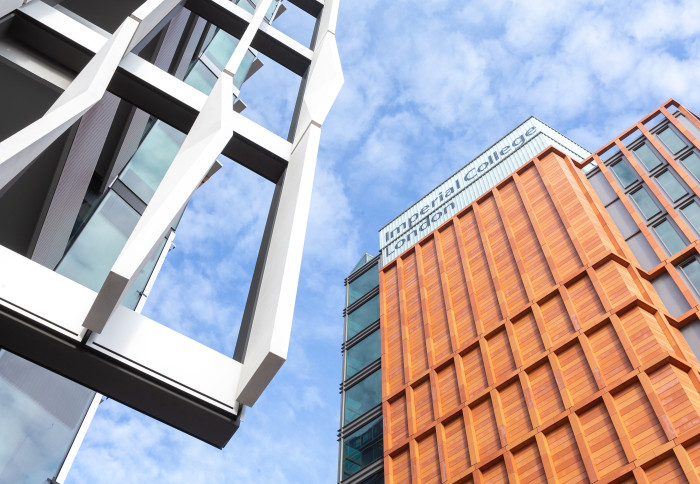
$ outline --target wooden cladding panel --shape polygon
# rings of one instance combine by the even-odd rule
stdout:
[[[571,396],[575,405],[583,401],[589,396],[595,393],[598,389],[595,378],[590,368],[583,350],[578,340],[575,343],[557,354],[558,361],[562,370],[565,385]]]
[[[459,411],[456,417],[443,423],[445,439],[445,447],[447,474],[448,479],[454,478],[467,469],[470,465],[470,459],[464,419],[462,413]]]
[[[438,404],[440,416],[444,415],[458,407],[460,403],[460,396],[456,370],[455,365],[451,363],[436,372],[438,395]]]
[[[544,422],[555,416],[560,412],[564,410],[564,407],[558,387],[550,365],[545,359],[544,363],[527,372],[535,401],[535,407],[539,415],[541,421]]]
[[[561,277],[566,279],[582,267],[582,262],[570,237],[560,217],[554,204],[549,196],[544,184],[533,166],[521,174],[521,179],[535,216],[544,236],[552,257]]]
[[[607,323],[588,336],[588,338],[594,354],[596,358],[600,372],[607,385],[633,368],[632,367],[623,347],[612,324]]]
[[[508,443],[512,443],[532,429],[532,425],[530,419],[526,401],[519,381],[517,380],[499,391],[500,399],[503,410],[506,434]]]
[[[478,335],[471,306],[470,305],[469,295],[461,259],[457,244],[457,239],[454,225],[450,224],[442,233],[441,240],[441,246],[447,274],[447,280],[450,290],[452,306],[456,327],[457,334],[456,336],[459,346],[462,347]]]
[[[649,375],[655,390],[661,399],[661,403],[677,435],[693,429],[697,429],[700,424],[700,395],[693,385],[687,373],[682,370],[671,365],[665,365]]]
[[[601,229],[608,218],[601,204],[584,192],[589,183],[557,155],[549,154],[529,164],[419,242],[420,246],[406,252],[381,270],[383,396],[387,433],[384,438],[386,482],[519,482],[633,482],[646,476],[647,482],[682,482],[693,466],[700,469],[700,383],[695,360],[680,333],[660,311],[666,311],[652,287],[629,257],[614,226]]]
[[[581,326],[586,326],[588,322],[594,321],[604,314],[605,310],[588,275],[585,275],[567,287],[567,291],[574,307],[575,313],[571,317],[576,316]]]
[[[510,182],[499,190],[508,222],[513,231],[515,244],[524,266],[525,272],[531,282],[536,297],[541,297],[555,282],[554,277],[548,267],[547,261],[534,229],[531,223],[515,184]]]
[[[565,305],[560,295],[556,292],[555,295],[540,305],[545,327],[553,345],[555,345],[574,333],[575,329],[573,326]]]
[[[484,250],[481,240],[474,212],[469,210],[459,219],[469,264],[469,279],[473,282],[472,287],[474,291],[478,312],[478,318],[487,332],[496,326],[502,317],[497,296]]]
[[[688,481],[678,460],[675,456],[672,455],[645,469],[645,474],[649,483],[687,483]]]
[[[405,310],[408,333],[409,358],[411,363],[411,376],[419,374],[428,368],[426,337],[424,330],[424,324],[421,305],[420,290],[418,283],[417,267],[415,252],[413,252],[405,259],[404,268],[404,288],[406,300],[406,306]]]
[[[508,472],[505,464],[502,460],[490,466],[482,472],[482,482],[486,483],[499,484],[508,484]]]
[[[539,451],[535,442],[534,442],[512,453],[515,461],[516,473],[520,483],[526,484],[545,484],[547,480]]]
[[[427,308],[431,341],[432,339],[434,358],[437,360],[442,360],[448,355],[452,353],[449,328],[447,319],[445,299],[442,292],[441,282],[434,239],[430,238],[422,247],[421,254],[423,259],[424,281],[427,299]]]
[[[408,437],[408,419],[405,394],[401,394],[399,397],[392,401],[388,402],[388,409],[387,407],[388,416],[387,420],[389,424],[390,431],[389,435],[390,441],[389,445],[393,446],[395,442],[398,442],[407,437]]]
[[[437,447],[437,441],[434,433],[431,433],[417,441],[418,457],[418,482],[422,484],[429,484],[442,482],[440,474],[440,462]]]
[[[589,482],[586,472],[576,441],[574,434],[569,424],[566,423],[545,434],[556,477],[560,483],[585,483]]]
[[[599,476],[604,476],[627,463],[627,459],[615,430],[614,426],[603,402],[602,401],[586,411],[579,416],[584,436],[592,457],[595,468]]]
[[[642,364],[649,362],[658,357],[668,354],[676,355],[676,352],[669,342],[659,322],[654,315],[641,307],[636,307],[620,316],[620,320],[626,332],[629,336],[636,353]]]
[[[413,388],[413,399],[415,422],[415,430],[422,430],[434,420],[433,409],[433,405],[431,393],[431,387],[429,379],[426,379]]]
[[[658,446],[666,442],[665,434],[641,384],[638,382],[625,388],[614,396],[615,405],[634,449],[637,455],[643,455]]]
[[[384,316],[381,322],[382,328],[382,351],[384,352],[382,364],[382,371],[384,382],[384,395],[389,395],[404,384],[404,370],[403,357],[402,334],[399,312],[398,281],[398,271],[396,266],[392,266],[389,270],[385,271],[380,279],[381,285],[380,290],[382,306],[384,310]]]
[[[499,383],[516,368],[513,356],[511,351],[507,333],[505,328],[488,337],[487,342],[489,356],[493,370],[496,383]]]
[[[477,449],[476,454],[480,462],[501,448],[498,430],[495,418],[491,398],[487,398],[476,404],[471,408],[472,424],[475,433]]]
[[[509,243],[503,221],[499,215],[497,206],[493,197],[488,197],[483,203],[479,204],[483,218],[489,221],[485,226],[487,239],[492,253],[497,275],[508,309],[511,313],[523,307],[528,301],[528,297],[520,275],[518,267]]]
[[[532,312],[528,312],[523,316],[513,322],[513,326],[520,354],[523,362],[527,362],[532,358],[542,353],[545,348],[534,316]]]
[[[411,462],[408,449],[407,447],[406,449],[394,456],[389,458],[389,465],[386,473],[390,476],[387,481],[392,484],[412,484]]]

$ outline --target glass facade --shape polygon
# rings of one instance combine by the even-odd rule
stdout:
[[[648,219],[659,213],[660,209],[646,189],[647,188],[643,188],[639,190],[630,194],[631,197],[639,209],[644,218]]]
[[[380,361],[381,353],[381,332],[375,325],[372,332],[360,334],[364,330],[377,322],[380,316],[379,296],[375,295],[362,303],[351,312],[346,312],[346,326],[344,352],[344,381],[342,386],[341,401],[340,457],[338,475],[339,482],[354,475],[352,482],[356,481],[371,484],[379,484],[383,482],[382,459],[382,419],[378,407],[382,397]],[[365,253],[352,270],[346,282],[346,297],[347,305],[357,305],[360,299],[377,288],[379,282],[378,257],[374,258]],[[345,431],[351,423],[349,432]],[[369,465],[371,468],[362,473]]]
[[[343,460],[342,464],[343,474],[343,478],[349,477],[368,465],[382,458],[383,446],[382,417],[379,418],[362,427],[344,439],[343,446]]]
[[[348,424],[360,416],[381,403],[381,371],[378,370],[345,391],[345,400],[344,425]]]
[[[669,127],[659,133],[658,136],[661,140],[669,149],[673,154],[677,153],[681,150],[686,147],[686,145],[675,132],[672,128]]]
[[[654,226],[654,230],[659,237],[669,253],[669,255],[672,255],[683,249],[686,245],[686,243],[669,221],[665,220],[659,224]]]
[[[631,168],[626,161],[619,161],[619,162],[611,166],[612,171],[614,172],[621,184],[624,189],[629,186],[637,180],[636,176]]]
[[[697,202],[693,202],[680,210],[688,221],[692,228],[694,228],[697,233],[700,233],[700,207]]]
[[[680,161],[692,175],[698,180],[700,180],[700,158],[695,153],[691,153],[690,155]]]
[[[642,164],[650,171],[659,166],[661,162],[654,152],[651,149],[648,145],[644,144],[638,148],[633,151]]]
[[[686,191],[680,183],[670,171],[665,171],[658,175],[657,178],[658,182],[669,197],[671,201],[676,201],[688,193]]]
[[[687,278],[690,282],[696,292],[700,294],[700,263],[697,259],[693,259],[689,262],[684,264],[680,267],[682,271]]]
[[[346,379],[352,376],[380,357],[381,353],[380,335],[380,331],[378,330],[372,333],[346,351]]]
[[[0,483],[33,484],[45,483],[56,476],[79,427],[94,396],[94,392],[8,352],[0,349],[0,427]]]
[[[349,288],[348,293],[348,305],[350,305],[374,288],[378,286],[379,282],[379,275],[377,270],[370,270],[348,284]]]
[[[348,315],[347,332],[347,339],[351,338],[375,321],[379,319],[380,309],[378,296],[375,296]]]

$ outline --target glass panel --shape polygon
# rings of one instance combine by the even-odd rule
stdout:
[[[611,166],[612,171],[614,172],[624,189],[636,181],[636,176],[633,171],[625,161],[621,161]]]
[[[635,154],[646,168],[650,171],[661,164],[661,162],[648,145],[644,144],[633,151]]]
[[[201,61],[197,61],[192,69],[185,78],[186,83],[207,95],[209,95],[213,87],[217,80],[217,78]]]
[[[364,254],[358,262],[353,268],[351,271],[351,273],[355,271],[367,263],[372,257],[368,254]]]
[[[266,13],[265,18],[269,20],[271,20],[273,14],[278,2],[275,0],[276,1],[272,1],[268,10]]]
[[[369,364],[378,359],[381,354],[380,331],[376,330],[360,342],[348,349],[346,359],[346,379],[354,375]]]
[[[700,158],[693,152],[691,155],[681,160],[683,164],[690,172],[696,179],[700,180]]]
[[[622,236],[626,239],[640,230],[630,213],[624,205],[621,200],[618,199],[607,207],[608,212],[619,230]]]
[[[234,76],[233,82],[236,87],[240,89],[246,77],[255,58],[255,56],[249,49],[245,54],[243,59],[239,67]]]
[[[617,195],[603,173],[599,172],[589,178],[590,183],[603,204],[607,205],[611,202],[617,198]]]
[[[670,171],[665,171],[656,177],[663,189],[665,191],[672,201],[675,201],[686,195],[687,192]]]
[[[683,265],[681,268],[683,272],[694,287],[698,293],[700,290],[700,263],[697,259],[693,259],[690,263]]]
[[[644,234],[640,232],[630,238],[626,241],[640,265],[645,270],[650,270],[658,264],[660,260],[651,246]]]
[[[0,350],[0,442],[0,483],[31,484],[45,483],[56,475],[95,394],[90,390],[4,350]]]
[[[384,484],[384,476],[383,472],[380,472],[364,480],[357,484]]]
[[[684,248],[686,244],[674,228],[668,221],[665,221],[660,224],[653,227],[659,237],[670,253],[672,255]]]
[[[87,223],[56,269],[57,272],[95,291],[99,290],[139,219],[139,214],[123,200],[110,190],[99,205],[95,213]]]
[[[148,282],[159,258],[163,251],[167,239],[164,238],[151,256],[142,270],[137,277],[129,291],[124,298],[122,302],[122,305],[130,309],[135,309]]]
[[[346,437],[343,442],[343,478],[349,477],[382,457],[383,452],[382,417],[379,417]]]
[[[348,296],[348,305],[350,305],[372,289],[378,286],[378,268],[373,267],[358,278],[349,283]]]
[[[654,201],[647,191],[644,188],[635,192],[630,195],[633,200],[636,204],[645,218],[648,219],[660,212],[659,208]]]
[[[146,203],[148,203],[176,155],[185,138],[185,134],[158,120],[147,135],[119,177],[121,181]]]
[[[381,400],[381,370],[378,370],[356,384],[345,392],[345,402],[344,425],[348,424],[371,409],[380,404]]]
[[[245,10],[249,12],[250,13],[254,13],[255,7],[248,1],[250,0],[238,0],[237,4]]]
[[[675,132],[672,128],[668,128],[658,134],[658,136],[663,142],[670,150],[674,154],[685,148],[686,145]]]
[[[378,296],[375,296],[348,315],[348,321],[347,338],[348,340],[370,324],[379,319],[380,313],[379,300]]]
[[[219,30],[209,46],[206,50],[205,54],[219,69],[223,70],[228,61],[232,55],[239,40],[222,30]]]
[[[692,226],[698,232],[700,232],[700,206],[694,202],[680,210],[683,211],[682,212]]]

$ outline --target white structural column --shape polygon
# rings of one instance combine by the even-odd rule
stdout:
[[[283,179],[273,226],[262,273],[256,305],[250,323],[250,332],[244,357],[237,399],[240,403],[250,406],[254,404],[286,359],[288,350],[304,241],[307,223],[320,136],[321,127],[344,82],[335,36],[335,25],[338,9],[338,0],[326,0],[323,12],[318,22],[318,35],[313,57],[307,78],[293,138],[292,154]]]
[[[0,195],[8,187],[10,183],[30,165],[38,155],[42,152],[103,97],[109,83],[122,59],[139,39],[143,39],[151,28],[166,16],[182,0],[148,0],[124,22],[84,68],[55,102],[44,116],[0,143]]]
[[[147,207],[114,264],[83,323],[84,327],[96,333],[102,332],[114,310],[118,307],[158,243],[165,235],[175,217],[185,206],[233,135],[234,113],[232,108],[233,98],[233,78],[262,21],[272,0],[260,0],[252,20],[238,44],[176,156],[159,185]]]

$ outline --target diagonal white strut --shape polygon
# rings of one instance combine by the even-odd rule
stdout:
[[[118,307],[158,243],[170,226],[174,218],[187,203],[233,135],[234,117],[233,104],[233,77],[238,69],[259,27],[272,0],[260,0],[251,21],[179,150],[143,214],[114,264],[83,323],[83,327],[100,334],[113,312]]]

